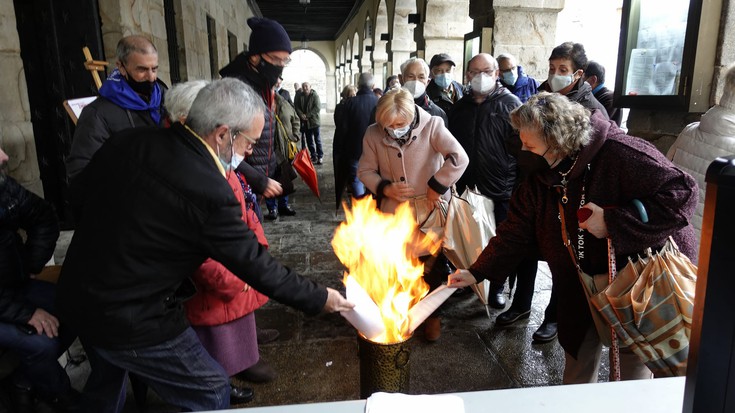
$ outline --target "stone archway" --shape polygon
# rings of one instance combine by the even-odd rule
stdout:
[[[328,61],[322,52],[315,48],[308,47],[295,50],[291,55],[292,62],[285,69],[283,73],[283,84],[287,86],[296,82],[300,84],[306,81],[312,84],[312,88],[316,90],[322,100],[323,106],[329,111],[333,110],[335,106],[335,83],[334,74],[331,70]]]
[[[360,44],[360,40],[357,30],[353,36],[351,61],[352,59],[351,68],[352,75],[351,80],[351,84],[357,85],[357,80],[360,73],[360,61],[362,60],[362,56]]]
[[[381,40],[382,35],[390,36],[388,24],[388,12],[386,4],[386,0],[379,0],[375,21],[375,29],[373,33],[373,53],[372,57],[373,65],[373,72],[375,84],[383,87],[385,83],[385,67],[388,60],[387,47],[387,40]]]
[[[416,51],[416,43],[414,39],[414,29],[417,24],[408,22],[408,14],[415,14],[417,9],[415,0],[396,0],[393,17],[393,27],[390,46],[392,56],[391,60],[393,64],[393,72],[397,73],[401,64],[410,58],[410,55]]]
[[[365,18],[365,23],[363,29],[362,41],[361,58],[361,72],[367,72],[372,70],[371,59],[371,51],[373,44],[373,33],[374,33],[372,21],[368,14]]]

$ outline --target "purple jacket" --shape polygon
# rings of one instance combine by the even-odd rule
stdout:
[[[627,256],[636,254],[649,247],[661,247],[671,234],[682,252],[696,262],[696,245],[694,232],[690,221],[697,203],[697,185],[695,180],[670,162],[652,145],[641,139],[628,136],[612,122],[595,111],[590,119],[594,128],[592,139],[580,152],[578,161],[568,176],[568,203],[563,207],[568,232],[577,248],[581,241],[585,254],[580,264],[586,273],[595,274],[607,272],[607,239],[598,239],[583,230],[579,231],[576,215],[584,191],[586,201],[605,207],[605,221],[617,255],[617,264],[621,269],[627,262]],[[588,304],[569,253],[562,241],[559,202],[560,171],[568,171],[572,165],[571,159],[567,159],[554,169],[531,176],[521,184],[512,196],[507,220],[499,225],[497,233],[470,269],[477,280],[488,279],[500,282],[514,272],[519,262],[528,256],[528,251],[537,251],[550,267],[554,286],[558,291],[559,342],[565,350],[575,357],[585,333],[592,323]],[[632,203],[632,199],[639,199],[647,209],[650,221],[644,225]]]

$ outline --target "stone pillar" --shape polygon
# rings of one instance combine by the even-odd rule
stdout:
[[[504,52],[514,54],[529,76],[539,79],[546,79],[548,64],[548,54],[556,44],[555,38],[557,15],[564,8],[565,0],[528,0],[521,2],[514,0],[470,0],[470,7],[469,14],[474,20],[474,31],[479,30],[483,27],[491,27],[493,31],[491,54],[495,55]],[[529,28],[522,31],[518,28]]]
[[[416,25],[412,23],[408,23],[408,13],[415,13],[415,5],[413,8],[407,7],[401,7],[397,3],[394,15],[393,29],[390,44],[391,58],[393,74],[397,74],[400,70],[400,65],[410,58],[410,55],[418,49],[414,40],[414,29]]]
[[[327,71],[326,74],[326,100],[327,106],[326,108],[328,112],[333,112],[335,107],[335,98],[328,98],[331,97],[337,96],[336,101],[339,101],[339,93],[337,90],[336,77],[334,74]]]
[[[472,20],[468,18],[469,12],[469,3],[465,0],[446,0],[442,1],[432,1],[427,3],[423,27],[425,58],[427,64],[436,53],[448,53],[456,64],[455,73],[455,80],[462,82],[464,70],[463,64],[464,44],[464,35],[472,31]]]
[[[386,60],[373,60],[372,72],[373,74],[375,86],[376,87],[384,88],[386,80],[383,75],[383,70],[385,63],[386,65]]]
[[[10,176],[39,196],[43,196],[43,192],[30,112],[25,75],[20,52],[20,44],[13,2],[9,0],[0,0],[0,27],[4,28],[3,34],[0,38],[0,82],[6,86],[0,96],[0,146],[9,157],[8,167]]]

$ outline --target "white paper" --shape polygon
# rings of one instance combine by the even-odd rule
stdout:
[[[96,96],[87,97],[67,100],[65,103],[73,113],[76,119],[72,118],[76,122],[85,106],[93,102],[96,98]]]
[[[422,323],[443,303],[456,291],[456,288],[448,287],[446,285],[442,285],[425,297],[418,303],[409,310],[409,332],[413,333],[418,326]]]
[[[366,404],[365,413],[384,413],[407,412],[436,413],[465,413],[463,398],[455,395],[409,395],[398,393],[393,393],[377,392],[368,397]]]
[[[346,287],[346,299],[356,305],[351,311],[341,312],[341,315],[346,319],[364,336],[370,340],[377,338],[385,332],[385,327],[378,307],[369,295],[362,287],[352,276],[348,276],[345,283]]]

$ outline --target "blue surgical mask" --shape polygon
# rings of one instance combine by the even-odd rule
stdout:
[[[395,139],[399,139],[403,137],[410,131],[411,125],[409,124],[403,127],[394,129],[386,128],[386,130],[390,136],[394,138]]]
[[[516,82],[518,77],[516,72],[515,70],[511,70],[502,73],[502,79],[504,84],[508,86],[514,86]]]
[[[572,84],[574,80],[574,75],[560,75],[550,74],[548,80],[548,82],[552,91],[553,92],[557,92],[563,89]]]
[[[436,84],[443,89],[444,89],[448,88],[451,84],[452,82],[452,78],[451,73],[441,73],[443,74],[436,75],[433,79]]]

